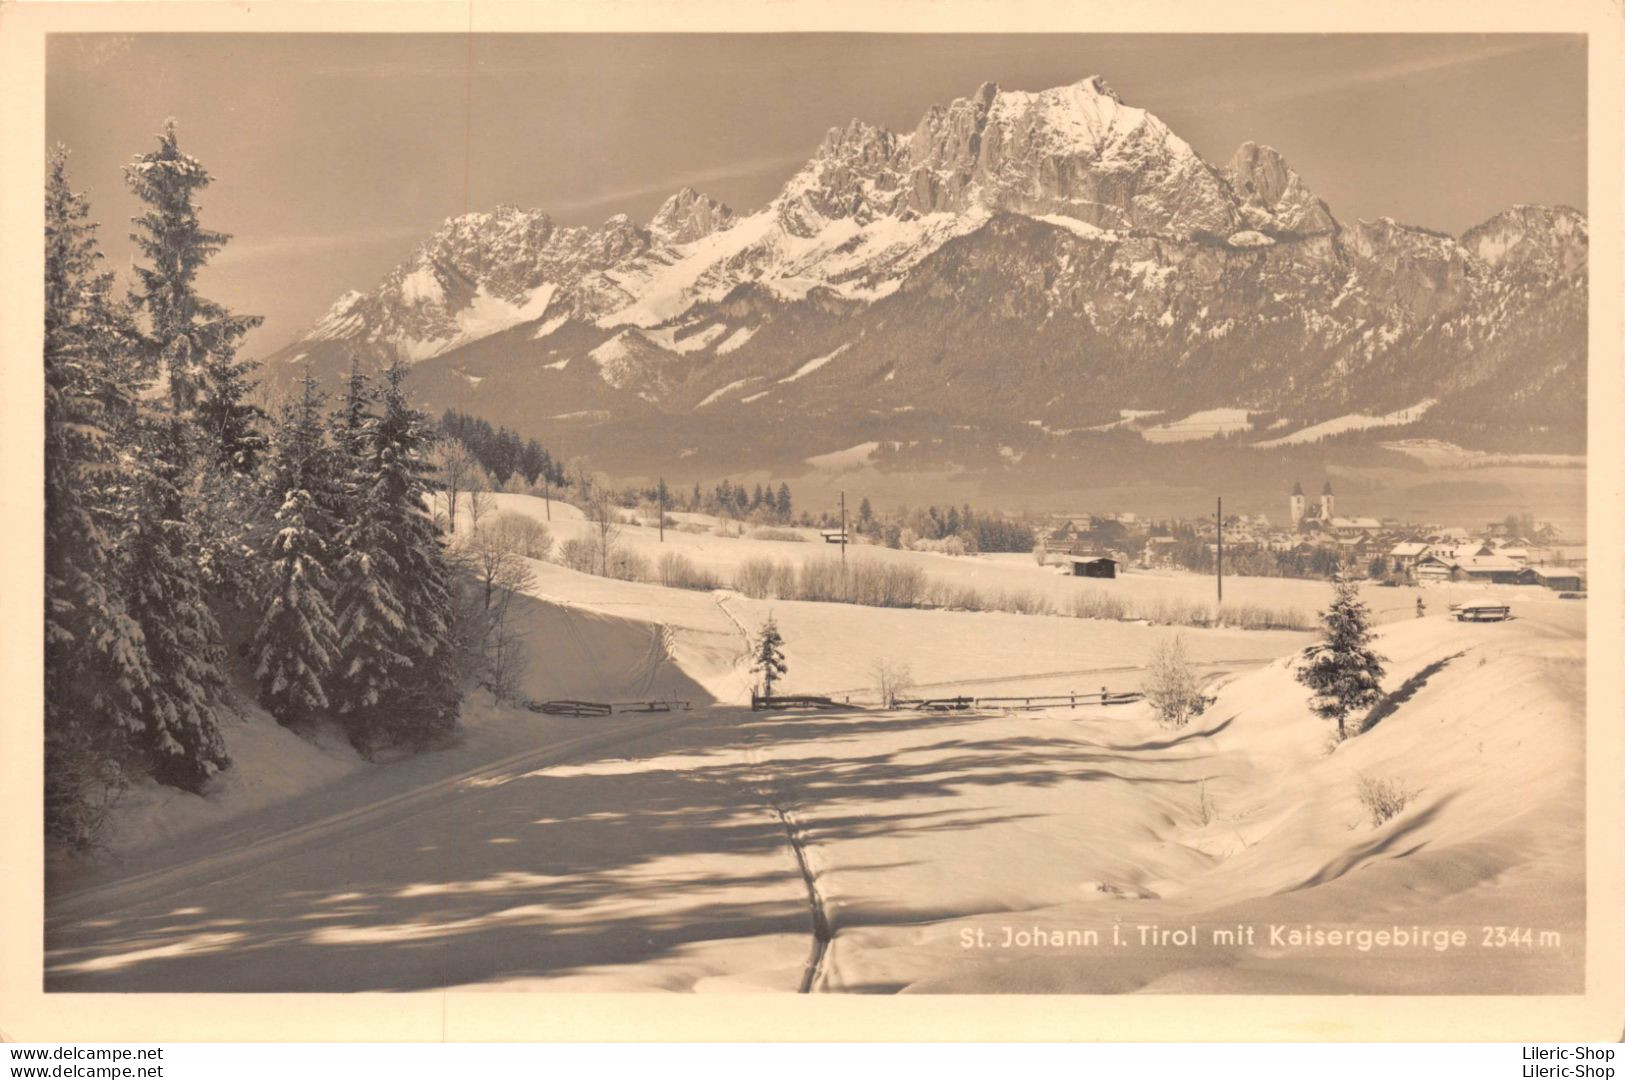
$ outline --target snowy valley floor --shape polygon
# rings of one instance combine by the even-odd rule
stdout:
[[[1583,982],[1584,604],[1532,598],[1505,624],[1458,624],[1441,616],[1390,622],[1380,634],[1391,694],[1376,728],[1331,752],[1285,662],[1305,634],[1187,631],[1191,652],[1213,672],[1214,704],[1185,730],[1162,728],[1143,707],[935,714],[862,708],[800,715],[755,714],[735,704],[748,684],[742,637],[771,607],[786,633],[796,690],[862,688],[872,656],[905,660],[924,683],[999,686],[1018,675],[1029,693],[1135,685],[1132,671],[1166,628],[1033,616],[883,610],[762,601],[599,580],[540,565],[536,594],[522,609],[538,659],[526,687],[531,696],[670,697],[693,702],[693,712],[574,720],[477,704],[460,746],[390,764],[366,764],[308,746],[310,783],[293,797],[239,795],[230,819],[146,807],[154,843],[125,842],[117,859],[58,869],[48,898],[46,989],[58,991],[600,990],[886,992],[1530,993],[1580,991]],[[1294,943],[1271,930],[1462,930],[1463,943],[1445,948]],[[1362,773],[1413,793],[1402,813],[1374,827],[1355,796]],[[270,742],[297,741],[260,717],[233,736]],[[1141,926],[1192,933],[1193,940],[1142,938]]]

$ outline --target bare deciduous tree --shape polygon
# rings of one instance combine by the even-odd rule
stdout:
[[[465,481],[468,497],[466,502],[470,524],[473,530],[478,530],[481,520],[496,506],[491,494],[494,482],[488,473],[476,463],[469,471]]]
[[[887,658],[877,658],[873,663],[871,670],[880,699],[885,708],[894,708],[898,700],[908,694],[914,686],[910,667],[905,663],[893,661]]]
[[[1182,726],[1201,711],[1203,703],[1198,676],[1187,655],[1182,636],[1177,634],[1162,641],[1155,650],[1143,685],[1144,696],[1164,723],[1177,727]]]
[[[575,491],[573,499],[577,504],[584,507],[590,504],[596,494],[593,474],[586,459],[578,456],[570,459],[565,466],[566,481]]]
[[[472,471],[478,468],[478,463],[465,444],[459,439],[447,436],[438,443],[431,458],[438,479],[445,493],[446,505],[447,532],[452,535],[456,534],[457,511],[461,494],[467,489]]]
[[[522,524],[533,524],[515,515],[504,515],[475,526],[454,548],[454,557],[474,583],[473,598],[462,613],[470,627],[464,644],[475,660],[470,664],[477,679],[501,699],[511,699],[516,693],[518,680],[524,669],[523,636],[509,618],[513,598],[533,587],[535,578],[524,551],[534,549],[535,538]]]
[[[604,487],[598,486],[594,493],[594,497],[588,508],[587,516],[594,529],[597,542],[597,551],[600,561],[599,575],[610,577],[610,564],[613,559],[617,542],[624,526],[620,512]]]
[[[544,560],[551,554],[553,539],[550,531],[544,523],[518,513],[501,513],[489,521],[486,528],[499,536],[502,542],[520,556],[527,559]]]

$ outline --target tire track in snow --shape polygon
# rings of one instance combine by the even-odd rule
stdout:
[[[633,678],[637,686],[636,694],[645,698],[652,698],[656,681],[663,668],[670,660],[674,637],[669,625],[663,622],[650,625],[650,642],[649,647],[634,673]]]
[[[773,784],[761,754],[753,742],[747,741],[745,748],[746,761],[757,778],[750,781],[749,786],[755,797],[769,808],[783,828],[807,895],[813,941],[798,993],[814,993],[824,981],[829,950],[833,941],[834,932],[828,918],[824,900],[808,856],[805,829],[793,809],[785,805],[773,792]],[[748,664],[751,651],[751,635],[742,623],[726,606],[723,595],[714,594],[715,603],[738,631],[744,644],[736,663]]]
[[[752,643],[752,636],[738,617],[726,607],[724,594],[713,593],[713,599],[717,606],[738,631],[742,642],[742,648],[735,660],[735,668],[748,668],[751,659]]]
[[[750,784],[755,795],[770,808],[783,827],[807,894],[813,940],[798,992],[805,994],[816,992],[824,980],[826,973],[826,963],[834,935],[815,873],[810,863],[804,826],[791,808],[775,795],[762,758],[755,746],[746,744],[746,759],[759,778]]]
[[[595,679],[595,685],[602,687],[606,684],[604,673],[597,660],[576,623],[575,617],[567,617],[563,620],[566,631],[580,653],[584,663]],[[583,610],[568,602],[555,600],[554,602],[571,616]]]

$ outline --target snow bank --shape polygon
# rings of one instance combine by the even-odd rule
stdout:
[[[1583,979],[1583,636],[1538,623],[1473,626],[1432,618],[1393,625],[1377,641],[1389,658],[1388,701],[1378,726],[1327,754],[1328,724],[1314,717],[1285,660],[1228,681],[1205,714],[1183,731],[1169,731],[1135,708],[930,718],[899,714],[891,727],[850,719],[781,727],[769,764],[807,822],[835,932],[823,988],[856,991],[1107,993],[1111,992],[1576,992]],[[1270,925],[1357,931],[1462,928],[1472,943],[1454,951],[1272,947]],[[1533,952],[1481,947],[1482,927],[1511,924],[1555,929],[1562,941]],[[1412,797],[1394,818],[1374,826],[1356,791],[1361,776],[1390,780]],[[1139,928],[1194,928],[1195,940],[1181,947],[1142,940]],[[1097,934],[1096,944],[1034,945],[1034,933]],[[1253,941],[1214,938],[1251,924]]]
[[[777,381],[782,384],[794,382],[820,369],[849,348],[849,344],[843,344],[831,352],[812,359],[803,364],[793,373]]]
[[[1232,432],[1249,430],[1248,410],[1239,408],[1216,408],[1196,412],[1177,420],[1144,429],[1141,433],[1145,441],[1156,443],[1187,441],[1214,438]]]
[[[757,327],[740,327],[734,331],[716,347],[716,353],[720,355],[734,351],[746,344],[756,331]]]
[[[351,775],[367,766],[336,727],[324,724],[308,740],[284,727],[251,701],[237,700],[230,709],[220,709],[221,731],[233,766],[212,779],[204,796],[195,795],[148,781],[138,782],[126,795],[100,841],[111,854],[126,857],[261,810]]]
[[[809,457],[804,460],[817,469],[828,471],[847,471],[861,468],[869,463],[880,446],[879,441],[868,441],[842,450]]]
[[[1348,432],[1380,427],[1409,424],[1421,418],[1435,403],[1433,399],[1427,399],[1415,405],[1382,415],[1349,414],[1309,426],[1286,435],[1253,444],[1255,448],[1264,449],[1315,442],[1321,439]]]
[[[733,391],[747,385],[758,377],[749,377],[733,381],[709,394],[696,405],[696,409],[705,407],[714,403]]]

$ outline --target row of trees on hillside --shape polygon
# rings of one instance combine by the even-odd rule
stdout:
[[[770,480],[765,486],[757,482],[753,487],[724,478],[706,492],[697,481],[687,494],[680,508],[690,511],[740,518],[752,517],[778,524],[792,524],[794,508],[791,489],[787,483],[781,482],[775,487]],[[657,501],[662,493],[656,489],[650,489],[643,494],[651,502]],[[677,505],[668,495],[665,504],[669,509]]]
[[[328,417],[313,383],[273,421],[253,402],[253,365],[237,357],[240,340],[260,319],[233,313],[197,292],[197,274],[230,238],[201,224],[195,197],[213,179],[200,163],[181,151],[173,121],[158,138],[158,147],[126,166],[125,180],[142,205],[132,234],[140,256],[128,296],[119,296],[102,260],[87,200],[69,185],[66,149],[51,155],[45,197],[45,479],[46,821],[52,838],[88,842],[109,793],[138,773],[193,792],[230,763],[216,714],[226,705],[230,658],[246,653],[262,702],[285,723],[333,710],[359,746],[418,741],[449,729],[458,706],[449,570],[423,507],[429,427],[407,403],[398,366],[377,391],[354,372],[342,408]]]
[[[251,647],[261,700],[280,721],[293,724],[332,710],[342,718],[353,742],[364,750],[391,744],[423,744],[451,731],[460,698],[452,576],[436,528],[423,509],[429,490],[427,451],[433,438],[424,416],[408,404],[404,390],[405,368],[392,364],[378,389],[353,365],[342,405],[327,419],[314,378],[306,377],[299,400],[285,408],[273,434],[273,457],[264,485],[269,501],[281,500],[268,533],[269,587]]]
[[[890,514],[876,514],[868,497],[863,497],[859,502],[853,526],[856,532],[893,548],[953,543],[954,552],[1032,552],[1037,542],[1037,533],[1031,524],[994,513],[976,511],[970,505],[939,507],[935,505],[914,508],[900,507]]]
[[[515,477],[521,478],[530,487],[545,483],[557,488],[566,484],[566,469],[534,438],[524,441],[518,433],[506,427],[494,428],[487,420],[453,409],[447,409],[440,419],[439,429],[442,434],[462,444],[499,488],[505,486]]]

